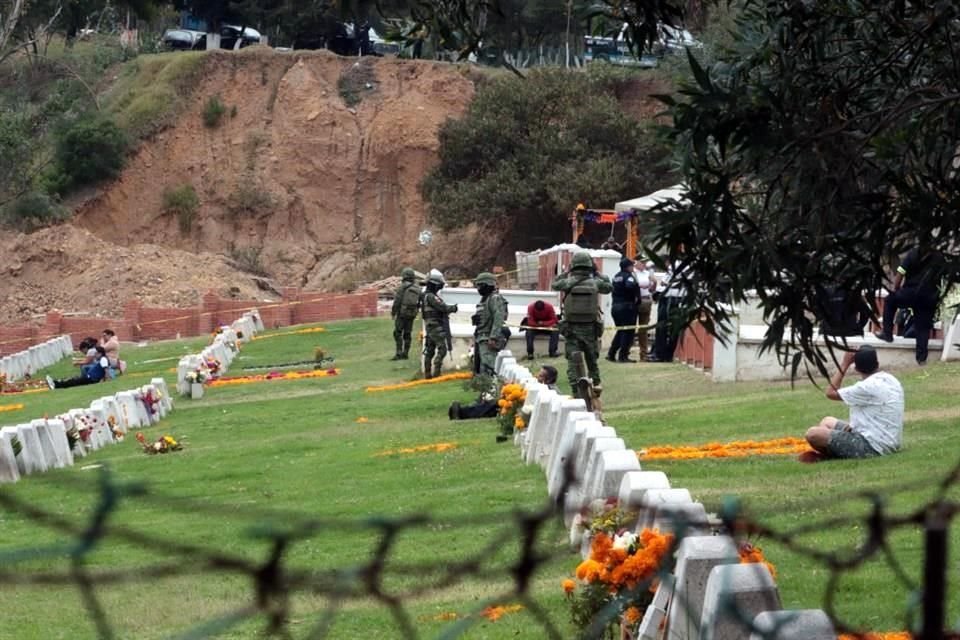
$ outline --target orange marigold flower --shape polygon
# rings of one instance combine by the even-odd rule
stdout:
[[[562,585],[563,589],[566,594],[571,594],[575,590],[576,584],[573,579],[567,579],[563,580]]]
[[[630,624],[634,624],[640,621],[641,617],[640,609],[634,606],[630,606],[624,613],[624,617],[626,621]]]

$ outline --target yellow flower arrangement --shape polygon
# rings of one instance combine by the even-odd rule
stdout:
[[[840,634],[837,640],[912,640],[914,636],[910,632],[902,631],[897,632],[867,632],[863,634]]]
[[[501,437],[508,437],[513,434],[515,430],[522,430],[527,426],[519,410],[525,401],[527,393],[524,386],[516,383],[507,383],[501,388],[498,403],[498,419],[501,429]]]
[[[377,392],[407,389],[429,384],[435,384],[455,380],[463,380],[472,378],[472,373],[468,372],[458,372],[427,379],[416,380],[410,382],[387,385],[366,387],[365,392]]]
[[[17,411],[23,409],[25,405],[21,404],[13,404],[9,405],[0,405],[0,412],[4,412]]]
[[[315,327],[311,328],[308,328],[265,335],[251,337],[251,341],[294,335],[312,334],[325,332],[325,328],[321,327]]]
[[[738,548],[738,553],[741,564],[759,563],[765,565],[768,569],[772,577],[776,578],[777,574],[775,566],[765,559],[762,549],[748,542],[741,542]]]
[[[335,376],[340,373],[340,369],[329,369],[327,370],[295,371],[281,373],[256,375],[233,377],[223,377],[209,382],[206,386],[213,387],[241,385],[270,381],[299,380]]]
[[[727,443],[709,443],[704,445],[684,446],[665,446],[649,447],[638,452],[638,458],[643,461],[656,460],[686,460],[706,458],[721,458],[742,457],[762,455],[787,455],[798,454],[812,450],[807,442],[803,438],[787,437],[761,441],[738,441]]]
[[[513,605],[500,605],[487,607],[482,611],[480,615],[490,621],[495,622],[500,619],[503,615],[520,611],[524,608],[522,605],[515,604]]]
[[[661,534],[658,530],[644,529],[638,533],[626,531],[614,536],[600,530],[593,536],[589,556],[576,567],[575,575],[579,583],[565,581],[562,585],[571,607],[571,616],[575,625],[581,629],[587,629],[594,621],[598,613],[613,605],[623,617],[624,621],[631,624],[637,620],[652,600],[652,595],[661,566],[668,561],[673,550],[674,538],[673,534]]]
[[[381,457],[399,454],[410,454],[428,452],[434,452],[439,453],[454,449],[458,446],[456,443],[445,442],[439,443],[402,448],[384,451],[373,455],[376,457]]]

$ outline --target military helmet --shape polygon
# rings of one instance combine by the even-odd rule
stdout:
[[[484,284],[492,286],[496,286],[496,280],[493,274],[489,272],[481,272],[474,280],[474,284],[479,285]]]
[[[576,269],[580,268],[593,269],[595,266],[592,258],[588,252],[584,251],[579,251],[572,256],[571,267],[572,269]]]
[[[440,285],[445,285],[446,283],[443,274],[439,270],[435,269],[431,269],[428,275],[427,282],[428,282]]]
[[[404,267],[401,272],[401,276],[402,280],[415,280],[415,271],[409,267]]]

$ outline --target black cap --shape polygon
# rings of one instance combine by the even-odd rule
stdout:
[[[873,374],[879,367],[878,357],[876,351],[871,345],[864,345],[859,348],[854,357],[854,365],[857,372],[864,374]]]
[[[634,261],[628,258],[624,258],[620,261],[619,265],[621,269],[631,266],[632,266],[636,263]]]

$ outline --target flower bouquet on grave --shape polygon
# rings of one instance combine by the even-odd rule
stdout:
[[[625,530],[632,530],[637,524],[639,517],[638,512],[621,508],[616,498],[595,499],[574,516],[572,527],[577,534],[574,543],[589,545],[593,537],[599,533],[604,533],[610,536],[614,536],[619,532]]]
[[[569,603],[572,621],[585,637],[613,636],[619,629],[621,638],[632,638],[637,625],[651,602],[658,583],[658,576],[662,569],[668,569],[674,541],[673,535],[645,528],[640,533],[624,530],[612,535],[600,530],[592,539],[589,557],[581,562],[575,570],[576,580],[568,579],[562,583]]]
[[[107,417],[107,424],[110,429],[114,439],[118,442],[122,442],[124,439],[124,434],[117,424],[115,416],[111,415]]]
[[[201,368],[205,368],[210,379],[216,379],[219,375],[221,368],[221,363],[218,359],[210,357],[206,357]]]
[[[209,372],[203,365],[192,371],[190,371],[185,374],[184,379],[188,384],[205,384],[210,378]]]
[[[501,432],[497,439],[503,441],[513,434],[515,430],[521,430],[526,427],[526,423],[520,412],[522,406],[526,398],[527,391],[522,385],[514,383],[503,384],[500,390],[500,396],[497,403],[499,408],[497,417]]]
[[[142,432],[137,432],[136,438],[145,453],[150,455],[163,454],[175,451],[179,451],[183,449],[183,444],[169,435],[164,435],[153,442],[148,442]]]

